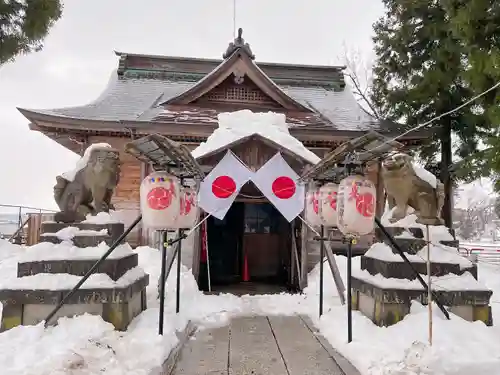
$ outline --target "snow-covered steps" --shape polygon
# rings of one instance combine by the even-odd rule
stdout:
[[[66,274],[78,276],[84,276],[93,266],[97,262],[98,258],[77,258],[73,259],[59,259],[29,260],[18,262],[17,276],[22,277],[43,274]],[[109,258],[103,261],[98,267],[95,273],[102,274],[106,274],[111,280],[116,281],[124,275],[129,270],[138,266],[138,256],[135,252],[131,254],[123,254],[118,258]]]
[[[40,238],[40,242],[50,242],[56,244],[65,241],[72,241],[77,247],[91,247],[99,245],[102,241],[110,245],[120,237],[124,230],[124,223],[114,223],[100,224],[81,222],[83,223],[73,223],[69,224],[65,223],[47,222],[41,223]]]
[[[32,325],[42,322],[92,267],[109,249],[107,242],[113,241],[123,233],[123,224],[70,224],[45,223],[44,230],[53,231],[62,243],[43,242],[25,249],[25,253],[19,259],[17,267],[17,277],[0,282],[0,301],[3,305],[1,332],[19,325]],[[116,329],[125,330],[134,317],[146,309],[146,287],[149,283],[149,277],[138,264],[138,256],[127,243],[118,246],[84,283],[48,323],[55,324],[59,317],[81,315],[86,313],[100,315],[104,320],[113,324]],[[107,240],[94,247],[80,247],[71,240],[77,238],[75,232],[108,231]],[[93,232],[89,236],[97,236]]]
[[[361,259],[361,269],[352,273],[353,306],[378,324],[387,326],[399,322],[409,311],[412,299],[427,304],[427,292],[422,286],[410,266],[386,243],[380,242],[373,244]],[[441,227],[431,227],[430,238],[431,286],[437,297],[450,311],[469,321],[479,320],[492,326],[491,309],[489,305],[492,292],[477,280],[477,267],[458,253],[457,245],[448,229]],[[427,239],[421,228],[388,227],[389,231],[406,255],[415,270],[427,281]]]

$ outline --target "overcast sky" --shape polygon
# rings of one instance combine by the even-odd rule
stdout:
[[[220,58],[233,36],[233,0],[84,0],[65,0],[63,15],[46,40],[44,51],[26,56],[18,57],[15,62],[0,67],[0,155],[2,179],[0,183],[0,204],[20,204],[46,208],[55,208],[51,193],[56,175],[73,168],[78,156],[40,134],[28,130],[28,121],[16,111],[16,107],[37,109],[81,105],[93,100],[101,93],[118,61],[113,51],[193,57]],[[242,27],[245,40],[250,43],[257,61],[315,64],[342,64],[343,45],[370,55],[372,46],[371,39],[373,22],[382,15],[383,7],[380,0],[236,0],[236,27]]]

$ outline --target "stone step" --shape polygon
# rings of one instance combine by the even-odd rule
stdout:
[[[424,237],[423,229],[408,227],[410,228],[396,227],[386,227],[387,232],[394,237],[395,241],[400,247],[403,252],[410,254],[415,254],[428,244]],[[380,228],[376,228],[375,232],[378,239],[390,246],[394,253],[398,252],[394,249],[393,249],[388,239],[385,237]],[[459,240],[440,240],[440,244],[458,249],[459,245]],[[415,238],[398,237],[405,232],[410,232]],[[453,236],[454,232],[453,230],[448,229],[451,235]]]
[[[106,230],[107,234],[98,236],[94,234],[95,238],[106,236],[106,241],[112,243],[118,239],[124,232],[125,228],[123,223],[94,224],[92,223],[68,223],[46,222],[42,222],[40,232],[42,241],[57,243],[58,242],[52,242],[56,239],[60,241],[57,236],[56,233],[66,228],[73,227],[77,228],[83,231],[91,231],[98,232]],[[79,241],[80,235],[74,237],[74,241]],[[82,237],[88,236],[82,233]],[[86,245],[89,246],[96,246],[94,245]]]
[[[102,287],[98,288],[85,288],[85,285],[74,294],[54,317],[48,323],[54,325],[59,317],[80,315],[87,313],[102,316],[104,320],[110,322],[119,330],[125,330],[134,317],[146,309],[146,287],[149,283],[149,275],[145,274],[138,279],[122,286],[111,288]],[[41,289],[24,290],[20,289],[2,289],[0,293],[0,300],[3,305],[3,311],[0,331],[4,331],[19,325],[35,325],[44,320],[47,316],[61,301],[65,295],[70,292],[70,289],[53,290]]]
[[[44,273],[55,274],[69,274],[79,276],[85,275],[93,266],[97,262],[98,258],[93,259],[82,259],[60,260],[23,261],[18,263],[17,276],[22,277]],[[138,265],[138,255],[134,253],[120,258],[106,258],[97,269],[95,273],[107,274],[112,280],[116,281],[128,271]]]
[[[380,274],[386,278],[393,278],[413,280],[417,277],[409,265],[401,259],[401,261],[391,261],[372,258],[368,256],[361,256],[361,269],[366,270],[372,275]],[[431,276],[443,276],[449,274],[461,275],[469,271],[476,280],[477,278],[477,265],[471,264],[471,267],[467,268],[462,268],[459,264],[432,262],[431,265]],[[427,275],[427,263],[423,261],[421,262],[411,262],[412,265],[419,274]]]
[[[89,247],[95,247],[104,242],[110,247],[115,241],[111,236],[104,234],[100,234],[96,233],[94,234],[78,234],[71,238],[71,240],[75,246],[82,248]],[[63,239],[54,234],[40,234],[40,242],[47,242],[55,244],[58,244],[64,241]],[[121,243],[125,243],[124,239]]]

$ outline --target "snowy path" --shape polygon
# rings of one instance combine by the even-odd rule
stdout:
[[[311,326],[305,319],[298,316],[256,316],[233,319],[227,327],[198,331],[194,337],[188,341],[182,350],[173,373],[175,375],[324,375],[355,375],[359,374],[345,359],[339,358],[337,353],[331,348],[323,338],[314,334],[311,330]],[[343,366],[342,370],[339,363]]]

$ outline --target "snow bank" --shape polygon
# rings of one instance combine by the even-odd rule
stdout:
[[[311,164],[317,164],[321,159],[308,149],[298,140],[289,133],[285,114],[271,112],[265,113],[255,113],[249,110],[242,110],[240,111],[225,113],[220,113],[218,116],[219,127],[209,136],[206,142],[202,143],[196,148],[192,152],[193,157],[199,158],[209,153],[223,148],[227,145],[249,136],[258,135],[271,141],[308,160]]]
[[[96,149],[111,148],[111,145],[104,143],[97,143],[91,145],[85,150],[84,154],[77,162],[76,166],[73,170],[65,172],[61,176],[68,181],[73,181],[77,173],[84,168],[85,168],[89,161],[92,151]]]
[[[305,291],[307,303],[314,307],[313,320],[327,340],[356,366],[363,375],[467,375],[475,373],[486,375],[498,375],[500,366],[500,327],[486,327],[482,322],[470,323],[451,313],[451,320],[445,320],[437,306],[433,306],[433,347],[429,346],[427,334],[428,330],[428,310],[415,301],[412,306],[411,313],[400,322],[390,327],[378,327],[357,311],[353,311],[353,341],[347,345],[347,315],[345,305],[341,307],[329,268],[325,262],[325,284],[324,315],[318,320],[317,312],[319,281],[319,265],[309,274],[309,286]],[[494,291],[492,301],[500,300],[499,266],[486,266],[479,264],[479,280]],[[337,256],[336,260],[345,281],[347,269],[345,257]],[[493,318],[500,322],[500,305],[493,303]],[[353,258],[353,273],[360,271],[360,258]],[[439,284],[447,286],[444,282]]]

